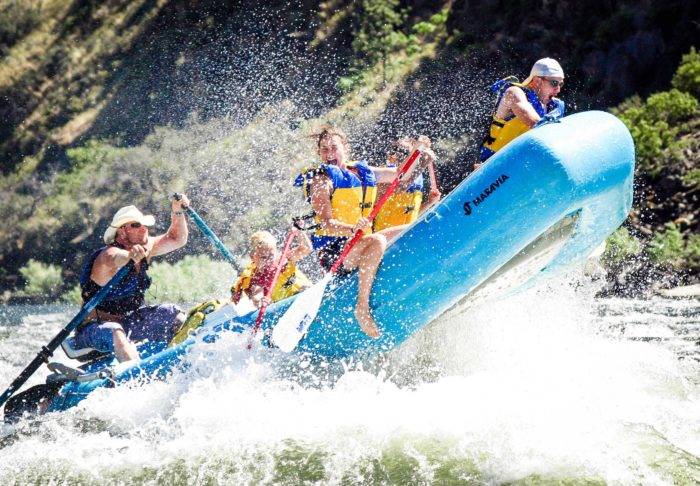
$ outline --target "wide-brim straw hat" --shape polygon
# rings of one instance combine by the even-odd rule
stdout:
[[[551,58],[543,58],[535,62],[535,63],[532,67],[529,77],[525,79],[522,84],[526,86],[537,76],[564,79],[564,72],[559,62]]]
[[[139,209],[132,205],[128,205],[118,210],[113,217],[112,221],[105,232],[103,237],[105,244],[113,244],[118,228],[128,223],[138,222],[146,226],[153,226],[155,223],[155,219],[153,215],[144,215]]]

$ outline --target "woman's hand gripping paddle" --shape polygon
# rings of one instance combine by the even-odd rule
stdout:
[[[264,298],[254,325],[247,347],[250,351],[252,347],[254,338],[260,327],[268,306],[267,302],[269,302],[273,291],[283,267],[286,262],[290,247],[295,235],[294,232],[290,232],[286,238],[283,250],[276,265],[273,277],[269,284],[265,289]]]
[[[133,268],[133,261],[129,260],[129,262],[118,270],[116,274],[86,303],[83,306],[79,312],[47,345],[42,347],[41,351],[10,385],[0,397],[0,407],[21,387],[44,362],[48,362],[48,359],[62,342],[66,339],[75,328],[84,321],[87,317],[104,299],[107,295]]]
[[[297,296],[286,312],[282,315],[272,331],[272,343],[285,352],[291,352],[305,335],[316,316],[320,307],[326,288],[356,243],[364,236],[364,232],[360,228],[346,245],[334,264],[324,278]],[[414,163],[421,155],[421,151],[417,149],[409,156],[399,170],[396,176],[386,191],[376,204],[368,217],[369,222],[373,221],[385,203],[393,194],[404,176],[410,169]]]

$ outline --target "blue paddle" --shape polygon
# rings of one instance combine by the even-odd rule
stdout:
[[[216,235],[203,220],[194,209],[193,209],[188,206],[183,208],[188,215],[192,218],[197,226],[202,232],[214,245],[231,265],[237,270],[240,270],[232,254]],[[180,200],[183,196],[176,192],[173,196],[176,200]]]
[[[113,288],[130,272],[133,267],[133,261],[130,261],[119,270],[106,285],[101,288],[87,303],[85,303],[79,312],[47,345],[42,347],[41,350],[32,361],[10,385],[0,397],[0,407],[20,388],[43,363],[47,362],[57,348],[70,334],[79,324],[83,322],[90,312],[96,308]]]

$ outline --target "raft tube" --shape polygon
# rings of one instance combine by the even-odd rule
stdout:
[[[629,131],[619,119],[607,112],[591,111],[572,115],[529,131],[506,146],[466,179],[436,206],[425,213],[389,247],[378,270],[370,300],[371,309],[382,334],[378,340],[370,339],[360,329],[353,315],[358,285],[356,273],[338,279],[325,295],[315,321],[297,347],[298,351],[333,359],[384,352],[398,346],[420,329],[455,306],[517,288],[584,260],[626,219],[633,202],[634,147]],[[196,335],[179,345],[153,355],[109,380],[96,380],[85,383],[67,383],[53,401],[50,410],[62,410],[75,405],[97,387],[110,386],[144,376],[166,376],[173,366],[178,366],[189,348],[215,341],[222,332],[248,332],[258,315],[257,311],[220,323],[205,323]],[[290,298],[270,306],[261,326],[270,330],[294,299]]]

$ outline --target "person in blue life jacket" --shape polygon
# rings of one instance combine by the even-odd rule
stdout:
[[[487,133],[480,147],[479,162],[474,165],[475,170],[489,158],[517,137],[529,130],[544,119],[556,119],[565,115],[565,103],[556,97],[564,86],[564,71],[558,62],[551,58],[544,58],[537,61],[532,67],[529,77],[522,83],[518,83],[516,78],[511,77],[500,80],[492,85],[491,90],[499,95],[495,110],[491,116]]]
[[[151,283],[147,270],[152,259],[171,252],[184,246],[188,238],[188,229],[184,210],[190,203],[185,195],[180,200],[172,200],[170,226],[166,233],[156,236],[149,236],[149,227],[155,224],[153,215],[145,215],[133,205],[123,207],[116,212],[102,239],[106,245],[94,251],[85,263],[80,278],[82,298],[85,303],[94,295],[125,265],[131,260],[135,263],[134,268],[106,297],[78,328],[75,335],[75,345],[80,348],[92,348],[104,352],[113,352],[118,361],[123,362],[140,358],[135,343],[144,340],[169,342],[186,317],[181,309],[171,304],[145,306],[144,296]]]
[[[329,270],[341,253],[346,243],[361,228],[365,234],[350,251],[340,269],[347,272],[358,269],[359,285],[355,316],[363,332],[373,338],[379,337],[380,332],[370,312],[369,296],[376,273],[389,241],[401,232],[401,227],[392,227],[376,233],[372,233],[372,223],[367,219],[373,209],[377,194],[377,184],[389,184],[395,179],[398,167],[371,167],[364,161],[351,161],[348,139],[343,131],[327,125],[314,135],[321,164],[305,171],[296,178],[295,185],[302,187],[305,196],[313,208],[316,225],[315,231],[311,236],[312,244],[322,267]],[[405,179],[410,180],[423,171],[429,162],[436,158],[430,148],[424,147],[422,160],[412,166]]]

